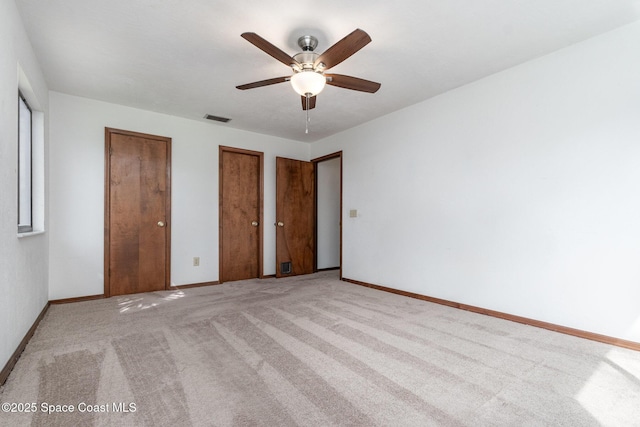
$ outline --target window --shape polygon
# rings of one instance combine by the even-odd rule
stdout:
[[[19,93],[19,97],[18,120],[19,124],[18,153],[18,233],[33,232],[32,188],[32,110],[21,93]]]

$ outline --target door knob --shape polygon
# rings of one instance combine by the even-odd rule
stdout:
[[[257,221],[252,221],[251,224],[252,226],[257,227],[259,224],[259,222]]]
[[[284,226],[284,223],[280,221],[278,223],[277,221],[277,226],[282,227]]]
[[[162,221],[158,221],[157,225],[160,227],[164,227],[165,225],[166,224]]]

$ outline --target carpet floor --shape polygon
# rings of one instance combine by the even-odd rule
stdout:
[[[334,271],[292,278],[240,281],[216,286],[140,294],[62,305],[51,306],[0,393],[0,426],[68,426],[343,426],[640,426],[640,353],[628,350],[342,282]],[[8,405],[23,412],[4,412]]]

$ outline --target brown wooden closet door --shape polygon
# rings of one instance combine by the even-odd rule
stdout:
[[[240,280],[261,277],[262,271],[262,153],[221,147],[220,152],[220,282]]]
[[[314,163],[278,157],[276,161],[276,277],[313,273],[314,269],[315,193]]]
[[[106,256],[105,295],[109,296],[163,290],[167,289],[169,283],[170,259],[169,253],[170,237],[169,219],[170,215],[170,139],[123,131],[107,129],[106,136],[108,162],[107,183],[105,246]]]

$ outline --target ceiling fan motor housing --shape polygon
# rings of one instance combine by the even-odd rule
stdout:
[[[292,58],[297,62],[291,66],[295,72],[304,71],[309,71],[309,70],[321,72],[324,64],[318,64],[314,66],[318,57],[321,55],[312,51],[318,46],[318,41],[316,37],[308,35],[306,35],[299,38],[297,42],[299,47],[302,49],[302,52],[295,55]]]
[[[307,70],[314,70],[314,64],[316,60],[319,56],[319,54],[314,52],[309,51],[305,51],[297,54],[292,57],[301,67],[294,66],[294,71]]]

